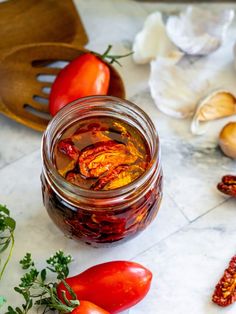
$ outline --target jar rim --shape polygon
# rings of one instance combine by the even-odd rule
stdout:
[[[139,107],[135,104],[127,100],[111,96],[97,95],[99,96],[91,96],[80,98],[70,103],[61,109],[52,119],[49,123],[43,135],[41,149],[42,159],[44,163],[43,168],[44,174],[48,177],[45,172],[44,165],[49,172],[53,182],[58,189],[62,188],[71,194],[72,197],[88,197],[92,199],[98,199],[117,198],[122,197],[128,193],[132,193],[145,184],[155,170],[159,173],[160,171],[160,150],[159,137],[156,129],[150,117]],[[84,109],[90,105],[94,105],[99,108],[98,104],[102,102],[103,109],[112,103],[120,106],[134,113],[144,120],[150,129],[152,136],[157,141],[153,141],[154,147],[149,164],[150,166],[142,175],[132,182],[122,187],[107,191],[99,191],[89,190],[72,184],[59,174],[51,158],[52,141],[58,128],[63,125],[63,121],[70,115],[78,111],[79,110],[83,112]],[[104,114],[100,115],[104,117]],[[80,121],[80,118],[76,120]],[[158,164],[158,170],[157,167],[157,162]]]

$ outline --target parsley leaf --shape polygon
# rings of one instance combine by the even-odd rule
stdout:
[[[0,281],[2,277],[6,267],[11,257],[13,248],[14,246],[14,233],[16,225],[15,221],[14,219],[10,217],[10,212],[8,208],[7,207],[0,204],[0,254],[7,250],[9,247],[9,252],[5,262],[2,267],[2,269],[0,268]],[[0,257],[0,266],[2,261]]]
[[[4,251],[9,250],[8,254],[4,263],[2,260],[0,256],[0,281],[9,261],[11,257],[14,245],[14,233],[16,225],[16,223],[14,219],[10,217],[10,210],[5,206],[0,204],[0,255],[4,252]],[[0,309],[6,301],[4,297],[0,295]],[[3,262],[3,267],[2,265]]]

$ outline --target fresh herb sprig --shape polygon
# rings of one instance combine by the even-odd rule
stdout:
[[[8,311],[4,314],[27,314],[33,306],[42,307],[42,313],[46,313],[49,309],[57,310],[63,313],[70,313],[73,309],[79,305],[79,301],[76,299],[76,295],[64,280],[69,274],[69,269],[68,265],[72,262],[72,257],[59,250],[46,261],[47,266],[41,270],[37,269],[30,253],[27,253],[20,262],[22,269],[26,271],[25,275],[20,280],[20,284],[13,289],[18,293],[22,295],[24,302],[21,307],[16,307],[8,306]],[[68,300],[65,294],[63,295],[64,303],[58,298],[56,288],[59,280],[62,280],[72,297],[72,300]],[[47,280],[47,275],[48,271],[52,272],[56,276],[56,281],[52,282]]]
[[[9,248],[9,252],[5,261],[1,267],[2,261],[2,260],[0,256],[0,281],[2,277],[8,263],[11,257],[14,245],[14,233],[16,225],[16,224],[15,220],[11,217],[10,216],[10,212],[8,208],[6,206],[0,205],[0,255]]]

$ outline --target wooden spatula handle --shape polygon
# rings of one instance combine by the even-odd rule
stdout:
[[[0,97],[0,113],[2,113],[6,115],[7,115],[8,111],[8,110],[4,104],[3,103]]]

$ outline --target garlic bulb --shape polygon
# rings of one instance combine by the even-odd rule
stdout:
[[[162,18],[162,14],[159,12],[155,12],[148,16],[145,22],[142,30],[136,36],[134,40],[133,47],[134,55],[133,53],[133,58],[136,63],[142,64],[147,63],[159,56],[172,58],[177,62],[181,58],[183,54],[174,45],[168,37],[166,31]]]
[[[219,137],[219,145],[221,149],[224,153],[225,155],[234,159],[236,159],[236,122],[229,122],[221,131]]]
[[[188,54],[193,55],[206,55],[216,50],[221,45],[224,38],[226,32],[234,17],[234,10],[229,9],[227,10],[222,10],[218,12],[214,12],[206,9],[202,9],[192,6],[188,6],[185,12],[179,16],[171,16],[168,18],[166,27],[168,35],[175,45]]]
[[[201,97],[203,90],[206,86],[206,81],[197,80],[198,72],[191,68],[183,69],[172,60],[164,58],[159,58],[156,60],[151,62],[151,72],[149,81],[150,91],[155,103],[159,110],[166,114],[176,118],[185,118],[193,115],[197,103]]]
[[[201,101],[196,111],[192,121],[191,128],[192,133],[198,135],[205,133],[206,129],[201,125],[205,122],[221,118],[229,116],[236,114],[236,99],[234,95],[228,91],[222,90],[218,90],[213,92]]]

